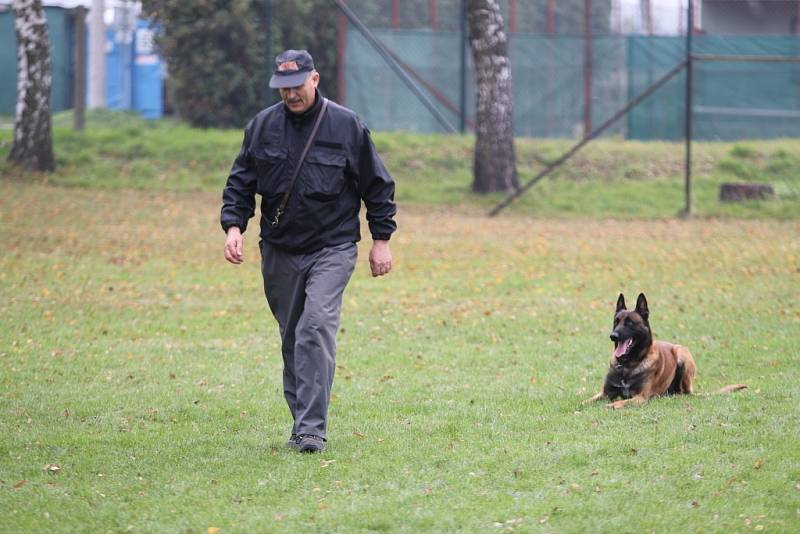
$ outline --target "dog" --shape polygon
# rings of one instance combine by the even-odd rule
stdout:
[[[696,373],[696,364],[689,350],[683,346],[653,339],[649,321],[649,308],[644,292],[638,295],[635,309],[631,311],[626,309],[624,294],[620,293],[617,301],[612,330],[610,337],[614,344],[614,350],[610,359],[609,369],[601,391],[585,402],[591,402],[607,399],[614,402],[607,404],[607,408],[620,409],[630,404],[643,405],[655,396],[681,394],[693,395],[693,383]],[[735,384],[719,389],[720,393],[736,391],[748,387],[742,384]]]

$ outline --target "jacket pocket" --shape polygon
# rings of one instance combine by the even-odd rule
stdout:
[[[253,154],[257,171],[257,192],[263,196],[268,197],[281,195],[286,191],[287,185],[287,178],[286,176],[288,151],[285,147],[270,145],[266,145],[257,148]]]
[[[346,157],[343,153],[316,151],[312,151],[307,154],[303,169],[304,193],[309,198],[324,201],[331,200],[339,196],[344,186],[344,171],[346,164]]]

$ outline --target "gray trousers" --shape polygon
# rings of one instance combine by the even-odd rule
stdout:
[[[292,434],[310,434],[326,438],[327,413],[335,370],[336,336],[339,325],[343,292],[354,270],[357,254],[356,243],[347,243],[327,248],[308,254],[293,254],[276,248],[262,240],[261,248],[264,289],[270,309],[279,325],[282,343],[284,395],[294,421]]]

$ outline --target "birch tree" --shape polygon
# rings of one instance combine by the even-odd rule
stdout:
[[[47,22],[41,0],[13,0],[13,7],[15,14],[15,29],[18,55],[17,64],[17,101],[13,145],[7,159],[15,164],[31,169],[51,172],[55,166],[52,143],[50,100],[51,78],[51,63]]]
[[[512,79],[508,53],[508,38],[504,28],[498,0],[467,0],[467,14],[469,29],[469,40],[475,67],[477,97],[476,140],[474,156],[474,177],[472,186],[473,192],[484,193],[500,191],[510,192],[519,188],[513,141],[513,110]]]

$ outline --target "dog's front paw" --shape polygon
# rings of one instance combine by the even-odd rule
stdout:
[[[604,398],[605,394],[601,391],[592,397],[581,401],[581,405],[586,405],[595,402]]]
[[[626,405],[626,401],[624,400],[620,400],[613,402],[606,405],[607,408],[612,409],[621,409],[625,407]]]

